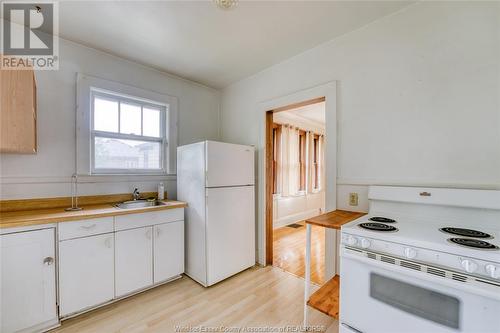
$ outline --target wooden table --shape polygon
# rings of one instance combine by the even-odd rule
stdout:
[[[309,298],[310,294],[311,262],[311,225],[340,230],[342,225],[352,221],[365,215],[365,213],[345,211],[343,210],[335,210],[306,220],[306,249],[304,307],[304,327],[307,327],[308,317],[308,305],[324,313],[333,317],[338,317],[339,302],[338,298],[340,281],[338,276],[336,276],[326,283]]]

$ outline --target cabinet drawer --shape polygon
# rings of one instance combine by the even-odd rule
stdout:
[[[169,222],[184,220],[184,208],[177,208],[175,209],[171,209],[160,211],[156,211],[143,213],[123,215],[115,217],[115,229],[116,231],[129,229],[148,226]]]
[[[103,217],[99,218],[77,221],[71,222],[65,222],[59,223],[58,228],[58,232],[59,240],[62,240],[76,238],[105,233],[113,232],[113,217]]]

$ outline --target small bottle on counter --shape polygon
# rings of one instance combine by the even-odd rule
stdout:
[[[158,186],[158,200],[164,200],[164,185],[163,183],[159,183]]]

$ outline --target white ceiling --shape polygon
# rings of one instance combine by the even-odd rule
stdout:
[[[325,102],[321,102],[303,107],[284,111],[277,112],[273,113],[273,121],[277,123],[284,124],[292,124],[304,130],[320,131],[322,133],[324,132],[326,125],[325,118],[326,108]]]
[[[358,28],[409,5],[411,1],[241,1],[232,10],[221,10],[211,1],[60,1],[60,36],[65,38],[98,49],[216,88],[221,88],[315,46]]]
[[[313,123],[318,124],[316,125],[325,127],[325,101],[320,103],[312,104],[307,106],[295,109],[283,111],[276,114],[282,114],[289,116],[291,116],[296,119],[301,119]]]

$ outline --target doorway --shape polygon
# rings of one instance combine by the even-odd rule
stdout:
[[[325,97],[317,98],[270,110],[266,114],[266,262],[297,276],[303,277],[305,270],[305,219],[321,214],[325,211],[326,201],[325,197],[326,187],[325,177],[326,109]],[[312,281],[318,284],[323,284],[325,280],[325,229],[313,226],[312,235],[313,246],[312,251]]]

